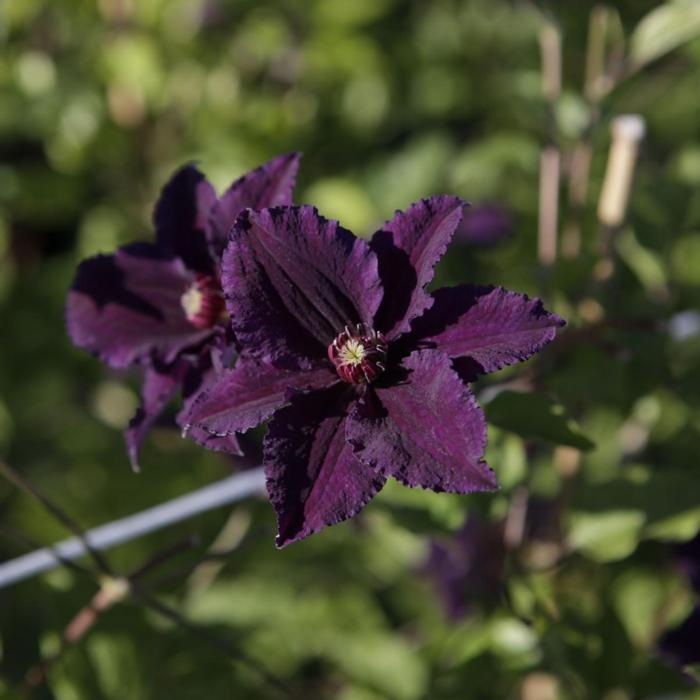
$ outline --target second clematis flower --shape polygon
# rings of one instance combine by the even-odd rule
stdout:
[[[66,314],[68,332],[74,344],[95,354],[111,367],[119,369],[141,364],[145,369],[141,404],[126,433],[127,448],[132,465],[138,470],[138,451],[145,434],[172,398],[181,390],[187,407],[230,361],[233,349],[221,283],[221,256],[227,242],[229,230],[243,209],[290,204],[300,157],[295,153],[278,157],[236,180],[220,198],[201,172],[193,164],[180,168],[164,188],[154,210],[155,243],[128,244],[111,255],[99,255],[82,262],[68,296]],[[203,434],[198,437],[212,448],[241,454],[235,434],[219,438]]]
[[[249,429],[271,417],[263,446],[268,493],[278,517],[277,546],[283,546],[357,514],[392,476],[407,486],[460,493],[496,490],[496,476],[483,460],[487,422],[465,382],[531,356],[551,340],[564,321],[544,309],[541,302],[501,288],[466,285],[426,292],[435,267],[458,225],[465,203],[454,196],[436,196],[413,204],[406,212],[398,212],[368,243],[307,206],[246,211],[237,219],[223,258],[222,284],[241,354],[235,368],[221,373],[211,387],[189,405],[183,418],[189,429],[221,438]]]

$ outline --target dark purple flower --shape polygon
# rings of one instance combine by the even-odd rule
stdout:
[[[428,557],[423,571],[433,581],[448,617],[455,621],[464,617],[475,603],[494,603],[504,589],[506,570],[505,562],[508,552],[528,568],[532,567],[551,566],[554,562],[553,553],[562,551],[563,535],[560,525],[560,506],[557,501],[541,498],[517,491],[513,494],[507,518],[497,521],[487,521],[470,514],[462,528],[453,535],[436,537],[431,540]]]
[[[461,493],[496,490],[496,478],[483,459],[487,428],[481,409],[453,366],[453,360],[462,362],[461,374],[469,378],[527,358],[553,339],[562,319],[544,310],[541,302],[500,288],[461,286],[428,294],[426,287],[459,222],[464,203],[456,197],[440,196],[421,201],[396,214],[368,243],[318,214],[313,207],[281,207],[244,213],[238,218],[223,258],[223,285],[241,355],[236,368],[222,373],[210,390],[196,400],[185,418],[188,425],[219,437],[244,431],[272,416],[263,447],[269,497],[278,515],[279,547],[357,514],[391,476],[409,486]]]
[[[659,641],[658,648],[663,657],[672,664],[681,668],[693,664],[700,664],[700,602],[697,602],[691,613],[680,625],[664,634]],[[676,547],[677,558],[681,570],[687,577],[695,593],[700,595],[700,532],[693,539]]]
[[[240,178],[218,199],[211,185],[194,165],[188,165],[179,170],[164,188],[154,211],[155,242],[130,244],[121,248],[112,255],[100,255],[81,262],[67,300],[67,329],[74,344],[95,354],[111,367],[122,368],[138,364],[146,366],[141,406],[126,433],[129,456],[136,469],[138,465],[138,449],[147,431],[171,399],[188,383],[199,391],[211,382],[227,339],[228,316],[220,283],[220,263],[230,227],[243,209],[290,204],[299,161],[298,153],[279,157]],[[239,453],[235,435],[220,439],[210,436],[208,446]]]
[[[513,219],[511,213],[501,205],[495,204],[483,204],[466,208],[461,221],[455,233],[455,241],[461,243],[483,247],[490,247],[498,244],[511,236],[513,229]]]
[[[694,607],[689,616],[677,627],[665,633],[661,638],[658,645],[659,650],[662,656],[675,666],[682,667],[694,664],[700,664],[700,603]]]
[[[425,571],[434,582],[448,618],[457,620],[465,616],[474,600],[495,600],[502,591],[506,550],[504,541],[503,522],[494,523],[483,521],[476,517],[470,515],[462,529],[453,536],[433,539],[430,544],[429,555],[425,565]]]
[[[681,570],[687,577],[694,591],[700,596],[700,532],[692,540],[678,545],[676,551]]]

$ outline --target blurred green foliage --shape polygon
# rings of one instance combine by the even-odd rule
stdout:
[[[617,84],[595,105],[583,88],[591,4],[480,0],[64,0],[6,0],[0,8],[0,454],[86,527],[102,523],[210,482],[228,472],[231,464],[188,443],[165,425],[150,436],[139,477],[129,472],[120,433],[137,404],[136,375],[111,373],[69,344],[63,329],[63,300],[79,259],[151,235],[150,212],[159,189],[176,166],[194,158],[219,188],[278,152],[304,151],[297,201],[310,202],[362,235],[417,198],[445,190],[475,202],[496,200],[512,209],[517,229],[509,243],[489,251],[455,246],[440,267],[438,283],[487,282],[546,297],[547,306],[569,320],[569,329],[534,362],[507,370],[477,387],[485,404],[502,383],[526,382],[536,396],[499,394],[492,400],[488,458],[504,485],[499,494],[464,497],[388,488],[357,518],[280,552],[273,548],[274,515],[264,501],[206,515],[118,549],[108,555],[115,568],[128,573],[152,554],[196,532],[204,547],[232,527],[238,545],[219,570],[181,571],[201,554],[192,550],[164,565],[154,590],[191,619],[227,637],[245,655],[309,699],[370,700],[699,698],[683,678],[653,654],[657,636],[684,618],[693,601],[687,582],[675,571],[670,542],[691,539],[700,526],[700,327],[692,312],[700,303],[700,18],[695,0],[623,0],[610,15],[611,53],[626,57]],[[63,699],[278,697],[249,661],[233,661],[185,630],[128,601],[102,615],[86,638],[67,649],[30,696]],[[458,531],[469,510],[494,521],[507,516],[521,493],[553,500],[561,511],[561,535],[547,549],[525,540],[510,549],[503,593],[494,606],[473,601],[466,619],[449,621],[422,566],[431,536]],[[0,592],[0,694],[18,698],[27,671],[58,650],[61,631],[97,590],[92,578],[58,570]],[[596,283],[601,233],[595,215],[606,159],[611,116],[639,112],[648,123],[627,224],[614,241],[614,276]],[[559,228],[576,221],[582,234],[581,251],[544,272],[536,261],[539,152],[553,138],[565,152]],[[39,504],[5,484],[1,487],[3,560],[67,534]],[[541,87],[538,33],[553,20],[563,36],[563,90],[550,118]],[[594,150],[586,206],[570,206],[567,186],[572,148],[588,139]]]

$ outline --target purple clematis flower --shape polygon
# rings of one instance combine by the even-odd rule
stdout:
[[[455,622],[470,613],[475,603],[490,604],[497,601],[505,589],[507,556],[517,556],[526,566],[538,568],[553,564],[553,551],[561,552],[563,543],[559,504],[553,500],[527,496],[522,503],[522,514],[512,504],[507,518],[496,521],[483,520],[470,513],[461,529],[451,536],[441,536],[431,539],[429,551],[423,570],[434,583],[447,617]]]
[[[679,626],[666,632],[660,639],[658,643],[658,649],[661,654],[670,664],[682,668],[689,665],[700,663],[700,645],[698,641],[700,637],[700,600],[696,600],[696,604],[690,614]],[[696,596],[700,596],[700,532],[693,539],[676,547],[679,567],[687,578]]]
[[[451,537],[436,538],[431,541],[429,552],[424,571],[433,580],[447,616],[451,621],[457,621],[466,615],[475,600],[488,601],[496,600],[503,588],[506,551],[503,522],[486,522],[471,514],[461,530]]]
[[[74,344],[95,354],[112,368],[123,368],[138,364],[146,367],[141,404],[126,433],[127,448],[132,465],[138,470],[138,451],[146,433],[172,398],[182,389],[186,407],[203,390],[230,359],[232,338],[228,329],[228,317],[220,281],[221,256],[232,224],[243,209],[290,204],[299,161],[298,153],[276,158],[237,180],[218,199],[212,186],[193,164],[179,170],[164,188],[154,211],[155,243],[137,243],[124,246],[111,255],[100,255],[81,262],[67,300],[67,329]],[[210,447],[241,454],[235,434],[219,438],[204,433],[198,437]]]
[[[463,216],[455,235],[455,241],[466,244],[485,248],[495,246],[512,236],[513,228],[513,216],[503,205],[487,203],[467,208],[464,212]]]
[[[368,243],[333,222],[320,217],[314,207],[281,207],[243,213],[236,222],[223,258],[223,285],[241,355],[235,368],[222,373],[211,387],[193,402],[184,419],[189,427],[220,437],[244,431],[271,417],[263,448],[268,492],[278,518],[277,546],[283,546],[357,514],[392,476],[408,486],[460,493],[496,490],[496,477],[483,460],[486,437],[485,417],[464,381],[529,357],[554,338],[562,319],[544,310],[541,302],[499,288],[464,285],[429,294],[425,289],[459,222],[464,203],[456,197],[440,196],[417,202],[405,212],[398,212]]]

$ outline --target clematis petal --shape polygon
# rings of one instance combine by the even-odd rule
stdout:
[[[219,259],[226,245],[229,232],[237,217],[245,208],[260,209],[292,204],[292,194],[296,179],[301,155],[296,152],[273,159],[235,181],[211,209],[207,230],[210,246],[215,258]]]
[[[80,264],[67,300],[66,319],[68,332],[75,345],[98,355],[103,361],[116,368],[126,367],[156,354],[166,363],[172,362],[181,351],[200,342],[211,335],[211,331],[196,328],[187,320],[182,307],[182,296],[194,277],[178,259],[167,257],[155,246],[147,244],[134,244],[120,249],[113,255],[92,257]]]
[[[376,257],[365,242],[339,226],[337,222],[323,219],[313,206],[266,208],[258,212],[247,210],[242,213],[232,231],[230,242],[224,254],[222,282],[237,339],[245,350],[259,359],[267,359],[292,366],[310,366],[312,360],[326,357],[327,347],[347,324],[371,323],[382,297]]]
[[[531,299],[527,295],[509,291],[500,287],[464,285],[440,289],[433,293],[435,303],[414,325],[413,335],[418,342],[426,342],[434,345],[452,358],[464,358],[462,364],[470,380],[481,374],[495,371],[507,365],[514,364],[528,358],[554,339],[557,329],[566,324],[560,317],[547,311],[539,299]]]
[[[486,422],[482,411],[476,403],[472,394],[455,373],[447,356],[434,350],[413,352],[402,364],[409,373],[405,382],[388,387],[374,386],[356,406],[347,422],[347,437],[358,459],[412,487],[460,493],[496,490],[497,486],[496,476],[483,460],[486,438]]]
[[[202,428],[193,426],[187,431],[186,436],[198,444],[210,450],[224,453],[240,457],[244,456],[244,451],[236,434],[214,435]]]
[[[512,236],[513,230],[513,218],[509,210],[501,205],[487,203],[468,208],[464,211],[461,221],[454,235],[454,242],[479,247],[488,248],[496,246]]]
[[[506,552],[503,523],[482,520],[470,513],[461,530],[447,537],[435,538],[431,540],[429,554],[426,564],[425,571],[435,584],[448,617],[455,621],[465,616],[472,605],[479,600],[490,600],[498,597],[504,583],[504,563]]]
[[[347,408],[354,395],[346,386],[337,386],[294,396],[288,406],[276,412],[270,423],[264,446],[264,458],[269,498],[277,514],[278,522],[277,546],[281,547],[301,539],[330,525],[336,524],[357,514],[384,485],[386,478],[376,470],[360,463],[353,455],[352,449],[345,439],[345,428]]]
[[[161,371],[150,367],[146,369],[141,395],[141,404],[124,434],[129,458],[133,471],[140,472],[139,457],[139,451],[142,443],[147,433],[157,420],[166,406],[176,394],[181,386],[188,368],[188,362],[179,359],[171,368],[165,368]]]
[[[380,276],[385,289],[384,297],[375,322],[376,329],[383,332],[389,340],[409,330],[411,320],[422,314],[432,303],[432,299],[424,288],[433,279],[435,265],[442,256],[460,221],[465,204],[460,198],[449,196],[435,196],[415,203],[405,212],[397,211],[394,217],[375,233],[370,244],[372,249],[378,255]]]
[[[212,259],[209,253],[206,235],[207,223],[210,212],[216,201],[216,194],[212,186],[195,166],[190,164],[178,170],[164,187],[154,210],[153,218],[157,242],[160,248],[181,259],[189,269],[203,273],[211,273],[213,269]]]
[[[335,383],[339,378],[326,366],[304,371],[279,369],[269,364],[241,358],[233,369],[223,371],[185,409],[180,418],[186,433],[190,433],[195,440],[202,435],[223,437],[255,427],[268,418],[274,411],[285,403],[290,390],[306,390],[319,388]],[[192,433],[193,428],[199,431]]]
[[[176,417],[176,422],[183,434],[199,444],[211,450],[223,452],[237,456],[243,456],[243,450],[235,433],[223,435],[214,435],[201,428],[193,426],[187,426],[187,417],[192,407],[204,394],[215,386],[225,371],[222,364],[223,359],[231,350],[224,335],[218,335],[205,345],[195,359],[191,360],[183,381],[182,390],[183,402],[182,407]]]

